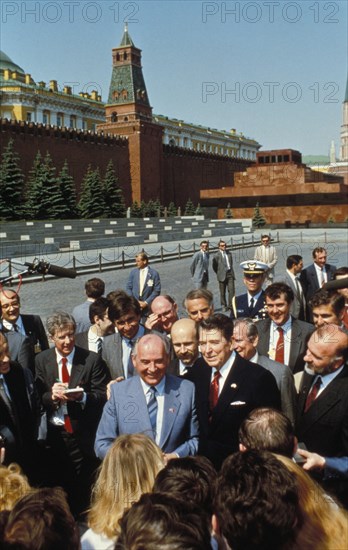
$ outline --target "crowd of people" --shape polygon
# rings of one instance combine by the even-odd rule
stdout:
[[[191,263],[192,288],[183,300],[186,316],[180,318],[175,297],[161,293],[161,279],[144,252],[138,254],[125,289],[116,289],[106,295],[104,281],[95,277],[85,283],[86,301],[71,312],[55,311],[46,320],[46,329],[38,315],[22,314],[19,292],[6,286],[0,289],[1,320],[0,343],[0,533],[6,548],[137,549],[301,549],[305,548],[340,549],[348,547],[348,282],[348,268],[329,266],[325,249],[318,247],[313,250],[313,264],[304,269],[302,256],[288,256],[283,274],[274,272],[278,257],[269,235],[263,235],[254,259],[241,263],[246,293],[236,296],[233,256],[221,240],[211,262],[219,284],[221,312],[215,312],[213,295],[209,289],[209,243],[203,240]]]

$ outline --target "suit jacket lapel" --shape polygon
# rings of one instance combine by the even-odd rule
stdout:
[[[140,381],[140,377],[136,376],[129,379],[128,393],[125,402],[132,402],[136,404],[138,408],[136,419],[139,429],[135,430],[139,433],[144,433],[154,440],[154,437],[148,413],[147,405],[145,395]]]
[[[292,317],[291,335],[291,339],[289,359],[289,365],[295,365],[300,352],[300,348],[302,343],[302,337],[301,330],[296,320]]]
[[[169,437],[173,427],[174,423],[179,411],[181,405],[179,397],[180,397],[180,391],[171,388],[170,383],[167,376],[165,384],[164,405],[163,411],[162,432],[160,438],[159,446],[163,449]]]

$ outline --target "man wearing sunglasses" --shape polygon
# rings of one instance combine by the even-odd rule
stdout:
[[[247,289],[246,293],[238,296],[233,300],[232,305],[231,319],[242,318],[251,318],[254,320],[262,319],[266,317],[264,293],[262,286],[264,282],[266,272],[268,268],[267,264],[259,261],[250,260],[242,262],[240,266],[243,270],[243,282]]]

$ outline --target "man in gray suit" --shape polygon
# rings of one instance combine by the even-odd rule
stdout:
[[[301,272],[303,268],[303,258],[299,255],[291,255],[287,257],[286,264],[286,270],[285,274],[278,276],[274,279],[274,282],[281,282],[289,286],[293,290],[294,296],[290,311],[292,316],[297,319],[304,321],[306,320],[306,303],[304,291],[302,284],[298,276]]]
[[[278,388],[280,391],[282,412],[289,418],[294,426],[295,420],[297,395],[295,387],[293,375],[288,366],[272,360],[265,356],[258,353],[257,348],[259,338],[256,324],[250,319],[238,319],[234,321],[233,340],[233,348],[239,355],[253,363],[256,363],[272,373],[276,380]]]
[[[214,256],[212,262],[213,269],[217,276],[217,279],[219,283],[220,299],[223,311],[226,311],[232,307],[232,302],[235,292],[235,276],[233,268],[233,264],[232,253],[227,250],[227,246],[225,241],[220,240],[219,245],[218,243],[219,251]],[[226,300],[226,288],[228,291],[228,306]]]
[[[164,452],[166,461],[175,457],[183,457],[196,454],[198,446],[198,423],[195,404],[195,394],[194,385],[189,381],[165,373],[169,363],[169,352],[168,343],[162,336],[155,334],[143,336],[137,343],[132,356],[133,362],[139,376],[135,376],[111,387],[111,397],[105,406],[97,432],[95,444],[95,453],[102,460],[115,439],[121,434],[144,433],[156,442]]]
[[[265,298],[269,319],[262,320],[256,323],[259,335],[259,341],[257,347],[258,351],[261,355],[265,355],[274,360],[289,366],[291,370],[294,374],[304,369],[304,356],[306,351],[308,339],[314,329],[313,325],[293,318],[290,313],[291,304],[294,298],[293,291],[289,286],[282,283],[274,283],[265,289]]]
[[[209,243],[206,239],[200,242],[200,250],[195,253],[190,266],[190,270],[195,289],[206,288],[209,281],[209,255],[208,251]]]
[[[254,255],[254,260],[260,261],[267,264],[268,268],[265,275],[264,284],[265,288],[273,283],[274,273],[274,268],[278,260],[278,259],[275,247],[271,245],[271,239],[269,235],[263,234],[261,237],[261,245],[256,248]]]
[[[137,299],[122,293],[110,302],[108,310],[108,317],[118,331],[103,338],[103,357],[109,369],[112,380],[118,382],[133,376],[134,370],[131,354],[137,339],[150,331],[140,324],[141,314],[141,308]]]
[[[91,325],[89,314],[89,309],[91,304],[98,298],[102,297],[104,293],[105,289],[105,285],[104,281],[98,278],[93,278],[86,281],[85,286],[85,292],[88,299],[83,303],[74,307],[72,314],[76,322],[76,333],[79,333],[87,331]]]

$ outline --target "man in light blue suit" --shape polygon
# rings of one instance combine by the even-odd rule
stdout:
[[[149,307],[154,299],[156,297],[160,295],[161,287],[160,277],[157,271],[148,266],[149,260],[147,254],[143,252],[136,255],[136,263],[137,267],[131,271],[126,286],[127,293],[137,299],[143,313],[147,314]]]
[[[196,455],[198,446],[198,422],[195,403],[195,391],[193,383],[165,373],[169,363],[169,344],[161,335],[149,334],[142,337],[136,345],[132,359],[138,375],[111,386],[111,397],[105,406],[97,432],[95,444],[95,453],[102,460],[115,439],[121,434],[144,433],[153,439],[163,451],[166,459]]]
[[[196,252],[193,256],[190,266],[190,270],[195,290],[196,289],[206,288],[209,281],[209,251],[208,253],[209,242],[206,240],[200,242],[200,250]]]

